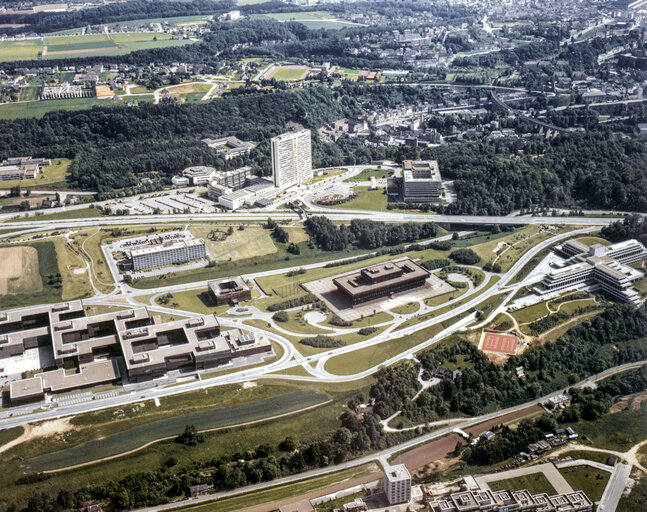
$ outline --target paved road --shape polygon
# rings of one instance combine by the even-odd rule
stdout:
[[[600,500],[597,510],[600,512],[613,512],[615,511],[630,474],[631,470],[631,465],[621,463],[617,463]]]

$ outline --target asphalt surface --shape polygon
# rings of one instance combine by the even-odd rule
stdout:
[[[621,463],[617,463],[614,468],[613,472],[600,500],[597,510],[600,512],[614,512],[622,495],[631,471],[631,465]]]

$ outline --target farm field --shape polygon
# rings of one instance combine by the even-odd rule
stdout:
[[[59,158],[52,158],[51,165],[42,167],[41,172],[32,180],[13,180],[0,182],[0,190],[8,190],[15,186],[19,186],[23,189],[36,188],[45,186],[50,187],[62,188],[66,186],[66,177],[68,168],[71,162],[71,159]]]
[[[290,413],[329,401],[328,395],[312,390],[301,390],[277,396],[222,408],[215,408],[191,414],[161,420],[132,428],[104,438],[90,441],[65,450],[50,453],[25,461],[24,466],[25,471],[45,471],[63,468],[121,454],[136,449],[152,441],[179,434],[187,424],[192,424],[199,430],[204,430],[252,422],[275,416]]]
[[[0,296],[13,295],[20,293],[27,293],[40,292],[43,288],[43,282],[38,272],[39,261],[38,252],[34,247],[4,247],[0,249]]]
[[[126,54],[136,50],[174,46],[179,46],[196,42],[191,40],[174,39],[172,35],[161,33],[124,33],[119,34],[66,35],[62,36],[53,36],[30,40],[0,42],[0,61],[54,59],[70,56],[78,57],[104,55],[109,56]]]

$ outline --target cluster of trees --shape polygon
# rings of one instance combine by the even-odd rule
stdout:
[[[450,253],[449,257],[459,264],[470,265],[474,265],[480,262],[480,256],[475,252],[471,249],[459,249]]]
[[[345,342],[333,338],[325,335],[317,335],[317,336],[306,338],[301,339],[299,343],[310,346],[318,348],[334,348],[344,346]]]
[[[318,246],[327,251],[342,251],[352,246],[356,246],[363,249],[373,249],[386,246],[394,246],[436,236],[438,232],[438,226],[432,222],[422,223],[388,224],[362,219],[353,219],[349,226],[344,225],[336,226],[325,216],[312,216],[307,219],[304,224],[308,233]]]
[[[630,239],[636,239],[644,244],[647,244],[647,223],[644,216],[632,214],[619,221],[614,222],[604,227],[601,231],[601,235],[612,242],[618,242]]]
[[[624,363],[644,359],[647,355],[647,310],[646,306],[636,309],[627,305],[614,305],[593,319],[571,329],[554,343],[532,346],[520,356],[513,356],[502,366],[492,363],[473,344],[457,338],[451,339],[445,346],[424,351],[418,357],[426,379],[430,379],[437,368],[448,364],[460,366],[461,372],[454,380],[446,380],[422,392],[415,401],[410,401],[419,389],[417,378],[419,366],[411,361],[381,370],[377,383],[371,388],[370,395],[376,399],[376,414],[384,418],[402,409],[402,416],[416,422],[426,422],[456,415],[478,415],[491,408],[507,407],[530,400],[575,383],[587,376]],[[514,369],[523,365],[526,375],[524,379],[517,378]]]

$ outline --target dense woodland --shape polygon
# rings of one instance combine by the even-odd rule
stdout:
[[[613,242],[618,242],[630,239],[636,239],[646,245],[647,245],[647,223],[644,216],[634,214],[626,217],[620,221],[617,221],[604,227],[601,231],[601,235],[605,238]]]
[[[270,174],[269,138],[283,131],[290,122],[315,129],[333,120],[360,114],[363,110],[438,100],[440,92],[405,86],[383,87],[348,85],[334,90],[314,87],[293,91],[253,91],[242,89],[210,104],[160,105],[143,104],[136,108],[102,107],[80,112],[53,112],[40,119],[22,119],[0,122],[0,158],[21,154],[73,158],[69,186],[98,191],[99,199],[159,188],[167,184],[171,176],[187,166],[203,164],[225,168],[249,163],[257,174]],[[601,132],[564,134],[549,140],[498,140],[457,145],[449,144],[433,148],[393,147],[369,148],[356,139],[345,137],[334,143],[323,143],[314,135],[313,157],[315,166],[349,165],[376,159],[436,158],[444,178],[454,179],[458,200],[439,210],[449,214],[497,215],[534,207],[573,207],[647,211],[647,167],[647,145],[643,142]],[[236,135],[242,139],[261,142],[249,157],[225,163],[199,141],[202,137]]]
[[[376,413],[382,418],[388,417],[398,410],[402,409],[402,416],[416,423],[426,422],[453,416],[478,415],[486,411],[510,406],[536,398],[575,383],[590,375],[598,373],[608,368],[647,357],[647,307],[636,309],[627,305],[614,305],[594,318],[571,329],[554,343],[532,346],[521,355],[510,357],[504,366],[495,365],[470,342],[459,340],[446,346],[425,351],[419,357],[426,379],[430,378],[436,369],[447,364],[458,365],[462,374],[452,381],[447,380],[422,392],[415,402],[410,401],[420,388],[417,378],[419,366],[411,361],[381,370],[377,383],[371,388],[371,396],[376,399]],[[523,365],[527,378],[517,379],[515,369]]]
[[[387,224],[364,219],[352,219],[349,226],[342,224],[338,226],[324,216],[310,216],[304,223],[309,235],[320,248],[327,251],[342,251],[354,246],[363,249],[374,249],[386,246],[394,246],[434,237],[438,232],[438,226],[433,222],[421,223]]]

